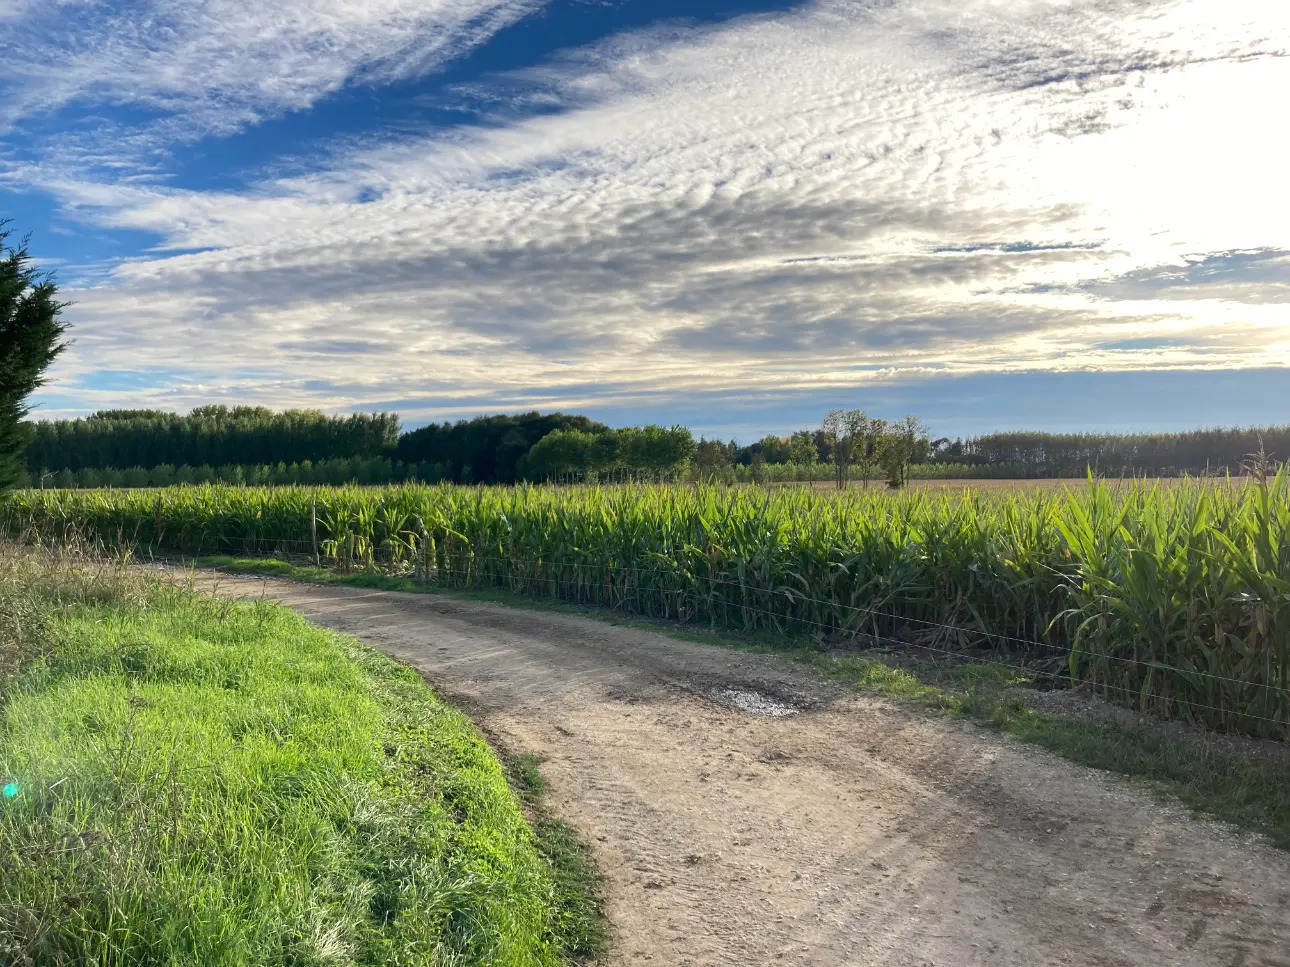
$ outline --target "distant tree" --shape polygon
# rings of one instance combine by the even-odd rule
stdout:
[[[621,434],[617,431],[611,430],[603,430],[595,434],[590,461],[590,466],[593,471],[604,472],[620,465],[623,454],[623,443]]]
[[[556,480],[569,475],[582,475],[593,469],[596,462],[596,451],[597,435],[582,430],[555,430],[534,444],[524,459],[526,476],[534,480]]]
[[[938,463],[964,463],[964,442],[959,438],[952,439],[947,437],[942,437],[929,442],[930,454],[930,461]]]
[[[850,443],[847,437],[845,425],[845,411],[835,408],[827,414],[821,426],[821,431],[829,452],[829,460],[834,467],[836,485],[839,490],[845,489],[851,454]]]
[[[116,409],[114,410],[101,410],[91,414],[90,419],[113,421],[125,421],[141,419],[156,419],[167,420],[172,419],[177,415],[169,411],[150,409]],[[201,409],[212,409],[209,407]]]
[[[819,455],[816,445],[814,435],[811,431],[803,430],[792,434],[788,442],[788,458],[791,463],[805,465],[812,465],[819,462]]]
[[[1081,476],[1091,469],[1095,472],[1165,474],[1214,470],[1235,469],[1247,448],[1242,445],[1255,439],[1257,431],[1199,430],[1181,434],[1055,434],[1027,431],[1015,431],[989,434],[963,441],[961,462],[994,467],[1009,466],[1016,475],[1030,477],[1053,476]]]
[[[702,480],[724,479],[728,477],[734,462],[731,456],[728,445],[721,442],[701,439],[696,446],[693,462],[698,478]]]
[[[493,461],[494,472],[499,478],[506,477],[510,483],[515,481],[519,462],[528,452],[535,441],[530,440],[520,427],[511,427],[501,437],[495,449]]]
[[[834,409],[827,414],[820,430],[829,451],[830,461],[834,464],[837,489],[846,489],[849,482],[850,469],[865,440],[870,421],[863,410],[855,409],[850,410]]]
[[[261,407],[229,407],[216,405],[200,407],[185,415],[152,410],[101,411],[85,419],[34,423],[34,436],[27,450],[28,469],[44,465],[74,469],[168,465],[235,464],[264,465],[279,461],[323,460],[344,457],[372,457],[388,455],[398,442],[398,417],[389,413],[330,416],[311,410],[272,411]]]
[[[529,465],[528,456],[533,446],[550,433],[559,430],[575,430],[590,433],[602,433],[608,427],[584,416],[555,413],[544,414],[534,411],[526,413],[490,415],[455,423],[431,424],[404,434],[398,439],[396,456],[407,463],[440,464],[445,476],[460,483],[512,483],[521,475],[544,478]]]
[[[22,423],[30,410],[27,400],[31,393],[45,382],[45,370],[67,346],[62,337],[68,326],[58,318],[66,304],[56,300],[57,288],[51,277],[38,271],[33,265],[25,239],[15,246],[8,243],[11,233],[5,227],[8,222],[0,222],[0,490],[14,486],[26,468],[24,454],[29,438],[29,429]]]
[[[764,458],[764,463],[775,464],[782,464],[790,461],[790,439],[770,434],[762,438],[757,445]]]
[[[888,474],[888,485],[893,488],[903,487],[907,481],[908,469],[911,463],[930,452],[925,431],[920,421],[914,415],[909,415],[892,423],[883,437],[880,454],[881,464]]]
[[[651,426],[594,432],[574,430],[558,430],[546,435],[530,449],[523,462],[527,478],[538,480],[556,480],[569,476],[580,479],[589,475],[597,475],[619,468],[656,477],[680,471],[696,452],[696,445],[689,430],[683,427]]]
[[[624,439],[620,447],[621,459],[631,469],[657,475],[678,470],[691,459],[697,446],[689,429],[681,426],[664,427],[656,425],[649,425],[644,427],[627,429],[620,432]]]
[[[853,459],[859,469],[863,486],[867,489],[869,482],[882,462],[883,442],[887,433],[887,422],[883,419],[869,417],[861,412],[856,420],[856,439],[853,449]]]

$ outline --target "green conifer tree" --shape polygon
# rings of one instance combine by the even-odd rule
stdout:
[[[28,440],[28,427],[23,422],[29,411],[27,400],[33,391],[43,384],[46,369],[67,345],[61,338],[68,326],[58,319],[65,304],[56,300],[57,289],[51,277],[35,268],[25,239],[16,245],[10,245],[6,221],[0,221],[0,491],[12,487],[25,469],[24,453]]]

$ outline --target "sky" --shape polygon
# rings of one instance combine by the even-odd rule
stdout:
[[[75,340],[36,399],[38,417],[68,417],[110,407],[185,409],[209,403],[399,412],[407,425],[531,408],[584,412],[614,424],[683,423],[706,435],[745,440],[816,424],[831,407],[859,407],[892,418],[911,411],[944,436],[1011,428],[1145,430],[1290,421],[1290,130],[1281,116],[1290,86],[1290,3],[1277,0],[37,0],[0,0],[0,213],[60,282]]]

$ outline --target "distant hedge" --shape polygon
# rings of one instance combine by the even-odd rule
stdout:
[[[250,465],[385,456],[398,444],[399,417],[388,413],[329,416],[310,410],[273,411],[259,407],[205,406],[186,415],[150,410],[102,411],[84,419],[34,422],[31,426],[32,438],[26,452],[28,473],[67,469],[72,471],[129,467]]]

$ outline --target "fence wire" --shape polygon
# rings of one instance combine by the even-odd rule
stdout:
[[[466,572],[466,580],[425,580],[428,585],[466,589],[473,583],[469,573],[483,571],[479,563],[506,565],[507,571],[490,575],[489,586],[500,587],[516,583],[551,585],[551,597],[588,604],[584,590],[594,586],[618,593],[622,599],[611,607],[619,608],[631,593],[653,595],[656,601],[689,601],[696,606],[688,619],[676,608],[678,622],[701,620],[705,612],[712,619],[719,608],[764,616],[781,632],[785,623],[813,628],[824,634],[862,634],[870,640],[907,649],[919,649],[974,663],[987,664],[1073,686],[1085,685],[1127,696],[1218,713],[1225,717],[1264,722],[1285,728],[1286,720],[1144,691],[1099,680],[1084,679],[1044,669],[942,647],[933,642],[912,641],[878,633],[876,622],[871,631],[844,627],[841,618],[835,626],[798,614],[773,611],[745,601],[712,598],[687,590],[637,584],[619,586],[611,579],[599,584],[531,574],[535,563],[529,558],[479,554],[467,545],[457,566]],[[593,564],[552,564],[548,566],[596,573],[646,575],[655,579],[671,577],[736,589],[741,594],[782,595],[790,607],[802,604],[890,621],[901,627],[917,627],[990,643],[1001,642],[1026,650],[1055,652],[1054,659],[1068,659],[1074,650],[1069,646],[911,616],[892,611],[812,597],[788,587],[768,588],[706,575],[689,576],[673,568],[603,563]],[[336,560],[320,550],[329,540],[201,534],[201,542],[215,544],[211,551],[258,548],[292,549],[299,558]],[[1235,685],[1290,697],[1290,689],[1279,685],[1236,678],[1123,655],[1080,649],[1082,656]],[[418,547],[408,544],[413,570],[398,576],[428,575]],[[115,538],[153,552],[152,544],[121,532]],[[558,588],[576,589],[578,593],[559,593]]]
[[[975,664],[984,664],[1007,669],[1024,678],[1038,676],[1050,681],[1067,683],[1070,688],[1086,685],[1135,698],[1146,698],[1218,713],[1228,716],[1286,726],[1286,721],[1174,697],[1167,697],[1115,684],[1076,678],[1071,675],[946,648],[928,643],[914,642],[885,635],[865,633],[869,640],[898,647],[903,650],[927,651]],[[519,580],[531,584],[583,588],[585,584],[565,579],[527,575],[511,575],[510,580]],[[697,604],[707,600],[691,591],[659,591]],[[732,604],[734,608],[773,617],[784,617],[774,612],[744,604]],[[793,622],[836,632],[837,628],[806,618],[791,618]],[[1236,679],[1224,680],[1260,688],[1271,688],[1283,694],[1288,694],[1282,687]],[[476,558],[476,560],[517,560],[504,558]],[[1161,664],[1154,665],[1162,670],[1177,670]],[[551,594],[555,599],[569,600],[558,594]],[[684,625],[687,619],[678,616],[678,621]],[[266,580],[272,579],[272,575],[263,575]],[[441,585],[451,591],[452,585]],[[379,594],[379,589],[369,589]]]

